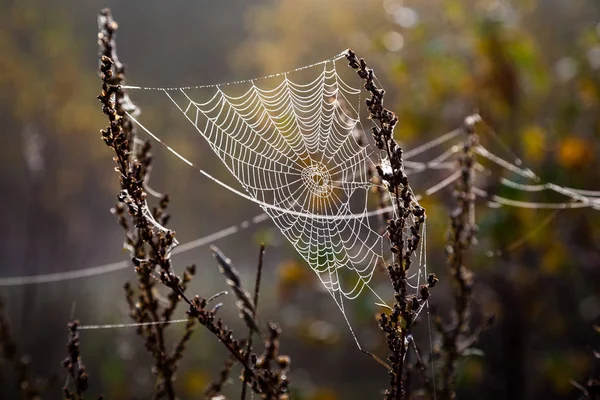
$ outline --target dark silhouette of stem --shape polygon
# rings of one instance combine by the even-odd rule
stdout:
[[[254,292],[254,302],[253,300],[254,308],[253,316],[255,320],[258,308],[258,304],[260,289],[260,285],[262,273],[264,251],[265,249],[265,245],[261,244],[259,252],[259,256],[256,276]],[[247,341],[246,354],[246,364],[249,364],[252,346],[254,329],[249,328],[249,332]],[[244,368],[244,378],[242,384],[241,399],[244,400],[246,399],[247,384],[246,383],[246,371]]]

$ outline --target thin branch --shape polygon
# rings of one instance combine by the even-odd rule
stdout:
[[[260,286],[262,274],[263,260],[265,248],[265,244],[261,244],[259,252],[259,256],[256,277],[255,281],[254,296],[254,307],[253,318],[256,319],[258,307],[258,303],[260,291]],[[254,329],[250,326],[248,335],[246,351],[246,363],[249,364],[252,347]],[[247,385],[246,382],[246,371],[244,368],[242,383],[241,400],[245,400],[246,398]]]
[[[82,361],[79,349],[79,334],[78,330],[79,322],[75,320],[68,324],[69,334],[69,339],[67,344],[68,354],[67,358],[63,362],[63,367],[67,369],[68,372],[67,379],[63,388],[63,392],[66,398],[70,400],[83,400],[83,394],[87,389],[89,385],[89,377],[86,371],[86,368]]]
[[[475,149],[478,143],[478,137],[475,130],[475,125],[479,120],[479,118],[468,117],[465,121],[464,127],[467,137],[463,145],[458,167],[461,172],[460,178],[457,182],[454,193],[457,203],[456,208],[452,211],[447,236],[447,252],[448,266],[454,289],[453,293],[455,306],[453,316],[453,322],[447,326],[443,326],[439,317],[436,322],[442,337],[442,369],[440,398],[444,400],[450,400],[454,398],[454,390],[456,363],[460,355],[468,347],[460,344],[461,339],[467,339],[470,344],[474,343],[479,336],[470,332],[468,322],[470,318],[471,297],[473,282],[473,274],[465,265],[468,249],[475,240],[475,234],[477,230],[475,223],[474,206],[475,196],[473,192],[474,178],[475,173],[474,166]]]

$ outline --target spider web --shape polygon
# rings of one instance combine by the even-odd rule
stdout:
[[[341,106],[348,103],[348,97],[360,95],[360,90],[344,85],[336,72],[334,62],[322,64],[322,71],[312,82],[305,84],[293,83],[285,73],[282,80],[274,89],[261,89],[253,81],[249,89],[240,96],[230,96],[219,86],[211,99],[202,103],[194,101],[183,89],[179,91],[185,98],[183,105],[166,91],[168,96],[208,142],[213,150],[250,196],[257,201],[285,236],[316,273],[327,290],[351,299],[359,295],[371,278],[376,265],[381,262],[383,238],[370,223],[367,213],[367,199],[371,185],[368,171],[371,165],[368,148],[357,143],[353,131],[359,122],[356,109]],[[352,270],[358,277],[355,281],[346,285],[340,278],[340,269]],[[352,202],[361,212],[356,216],[351,209]]]
[[[384,265],[384,244],[387,240],[374,216],[396,210],[373,208],[372,177],[375,163],[385,162],[369,143],[361,122],[360,108],[361,96],[360,80],[355,76],[357,88],[347,83],[338,72],[335,62],[345,57],[343,53],[332,59],[288,72],[254,80],[211,86],[153,89],[163,92],[206,141],[222,163],[241,185],[243,191],[235,189],[202,170],[203,174],[227,189],[259,205],[317,275],[324,287],[332,296],[345,317],[343,300],[357,298],[367,287],[383,306],[385,302],[369,285],[377,266]],[[410,285],[417,291],[422,272],[421,268],[411,276]],[[131,115],[139,126],[156,139],[161,139]],[[188,164],[194,165],[171,147],[169,149]],[[300,83],[295,80],[294,74],[300,75]],[[406,224],[406,232],[410,232],[411,224]]]

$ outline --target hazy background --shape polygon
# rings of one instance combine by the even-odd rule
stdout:
[[[477,110],[521,158],[542,178],[565,186],[600,190],[600,3],[594,0],[460,1],[456,0],[200,1],[5,1],[0,4],[0,167],[2,239],[0,243],[0,277],[66,271],[126,259],[122,249],[123,233],[109,211],[116,201],[118,185],[109,150],[101,141],[99,131],[106,124],[96,97],[101,87],[97,74],[97,12],[109,6],[120,25],[117,39],[120,58],[128,67],[129,82],[146,86],[173,86],[222,82],[274,73],[326,59],[350,46],[369,61],[388,92],[388,106],[400,115],[396,136],[408,149],[457,127],[464,117]],[[569,380],[584,381],[595,369],[591,349],[600,342],[592,327],[600,321],[600,225],[597,210],[565,210],[522,246],[493,259],[485,255],[488,250],[505,249],[537,226],[551,212],[504,208],[488,210],[482,201],[479,208],[480,240],[467,265],[476,272],[476,308],[496,315],[496,325],[481,337],[482,357],[469,357],[459,365],[458,398],[522,399],[578,398]],[[291,384],[302,389],[302,398],[317,400],[378,398],[388,379],[386,371],[358,352],[338,310],[279,232],[268,221],[217,243],[249,280],[253,273],[260,240],[268,242],[261,316],[283,324],[283,351],[292,357]],[[85,324],[129,322],[122,284],[135,278],[132,268],[92,278],[29,286],[0,288],[21,351],[31,355],[34,369],[41,376],[58,375],[59,382],[47,398],[60,398],[64,374],[60,364],[66,353],[66,325],[72,313]],[[258,207],[215,186],[157,146],[152,187],[171,195],[171,226],[183,243],[259,214]],[[82,331],[82,352],[91,376],[91,394],[104,394],[109,399],[148,398],[152,386],[148,355],[133,329]],[[216,376],[226,356],[214,339],[198,328],[178,374],[182,397],[193,398]],[[428,212],[429,266],[444,280],[444,237],[452,193],[449,189],[423,202]],[[189,292],[208,296],[226,287],[206,246],[174,258],[178,267],[194,261],[200,270]],[[352,312],[361,335],[371,336],[374,350],[382,348],[374,317],[377,308],[358,299]],[[158,122],[174,113],[152,104],[151,98],[143,102],[144,116]],[[193,150],[196,160],[211,160],[204,168],[219,170],[207,145]],[[1,373],[0,398],[12,398],[12,374]],[[446,312],[447,286],[434,290],[432,302]],[[222,313],[237,327],[232,301],[228,301]],[[167,132],[170,143],[177,143],[177,132]],[[417,180],[417,190],[428,185]],[[557,201],[539,196],[532,200]],[[491,141],[490,148],[504,150]]]

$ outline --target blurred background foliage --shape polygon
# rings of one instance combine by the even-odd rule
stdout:
[[[167,2],[153,0],[142,2],[52,0],[8,0],[0,3],[0,139],[3,239],[0,243],[1,277],[72,270],[125,258],[121,250],[122,233],[108,211],[116,200],[117,187],[109,152],[101,143],[98,130],[105,125],[97,100],[96,13],[108,5],[121,25],[118,37],[120,57],[128,66],[129,82],[150,86],[216,83],[279,72],[328,58],[349,47],[368,60],[387,92],[387,106],[400,115],[396,138],[410,149],[458,126],[465,117],[477,110],[516,156],[546,181],[579,188],[600,190],[600,3],[594,0],[382,0]],[[496,313],[496,324],[482,336],[477,354],[464,358],[459,367],[458,398],[523,399],[577,398],[578,394],[568,380],[585,380],[595,367],[590,350],[600,342],[592,327],[600,321],[600,228],[598,212],[586,209],[552,212],[504,208],[488,209],[483,201],[478,207],[479,241],[468,264],[476,274],[475,302],[482,313]],[[266,240],[269,245],[261,317],[281,321],[284,332],[282,346],[293,359],[291,378],[298,399],[326,400],[376,398],[387,381],[386,371],[358,352],[339,313],[312,273],[268,222],[217,243],[249,280],[253,274],[258,241]],[[121,284],[134,276],[132,269],[82,280],[23,287],[2,288],[13,329],[40,375],[61,374],[67,321],[73,313],[85,323],[129,322]],[[190,240],[256,215],[258,208],[208,183],[162,149],[156,148],[153,187],[171,194],[172,223],[181,242]],[[135,333],[126,329],[82,332],[83,354],[91,375],[92,393],[104,393],[108,399],[147,398],[152,387],[148,356]],[[177,381],[186,399],[201,390],[217,375],[226,355],[201,329],[192,341]],[[423,201],[428,211],[429,266],[444,280],[444,240],[451,190]],[[206,247],[177,257],[176,264],[197,263],[200,271],[190,291],[208,295],[226,288]],[[360,299],[352,304],[355,326],[373,350],[381,350],[382,338],[374,323],[375,307]],[[150,106],[141,105],[147,117],[160,123],[171,111]],[[434,290],[432,303],[447,314],[447,287]],[[511,246],[543,221],[550,221],[521,246]],[[1,398],[11,398],[9,375],[2,375]],[[489,146],[508,158],[513,154],[492,140]],[[208,148],[187,149],[201,161]],[[224,309],[224,315],[236,313],[232,300]],[[177,144],[177,129],[166,135]],[[515,194],[494,185],[497,194]],[[61,397],[57,387],[49,398]]]

